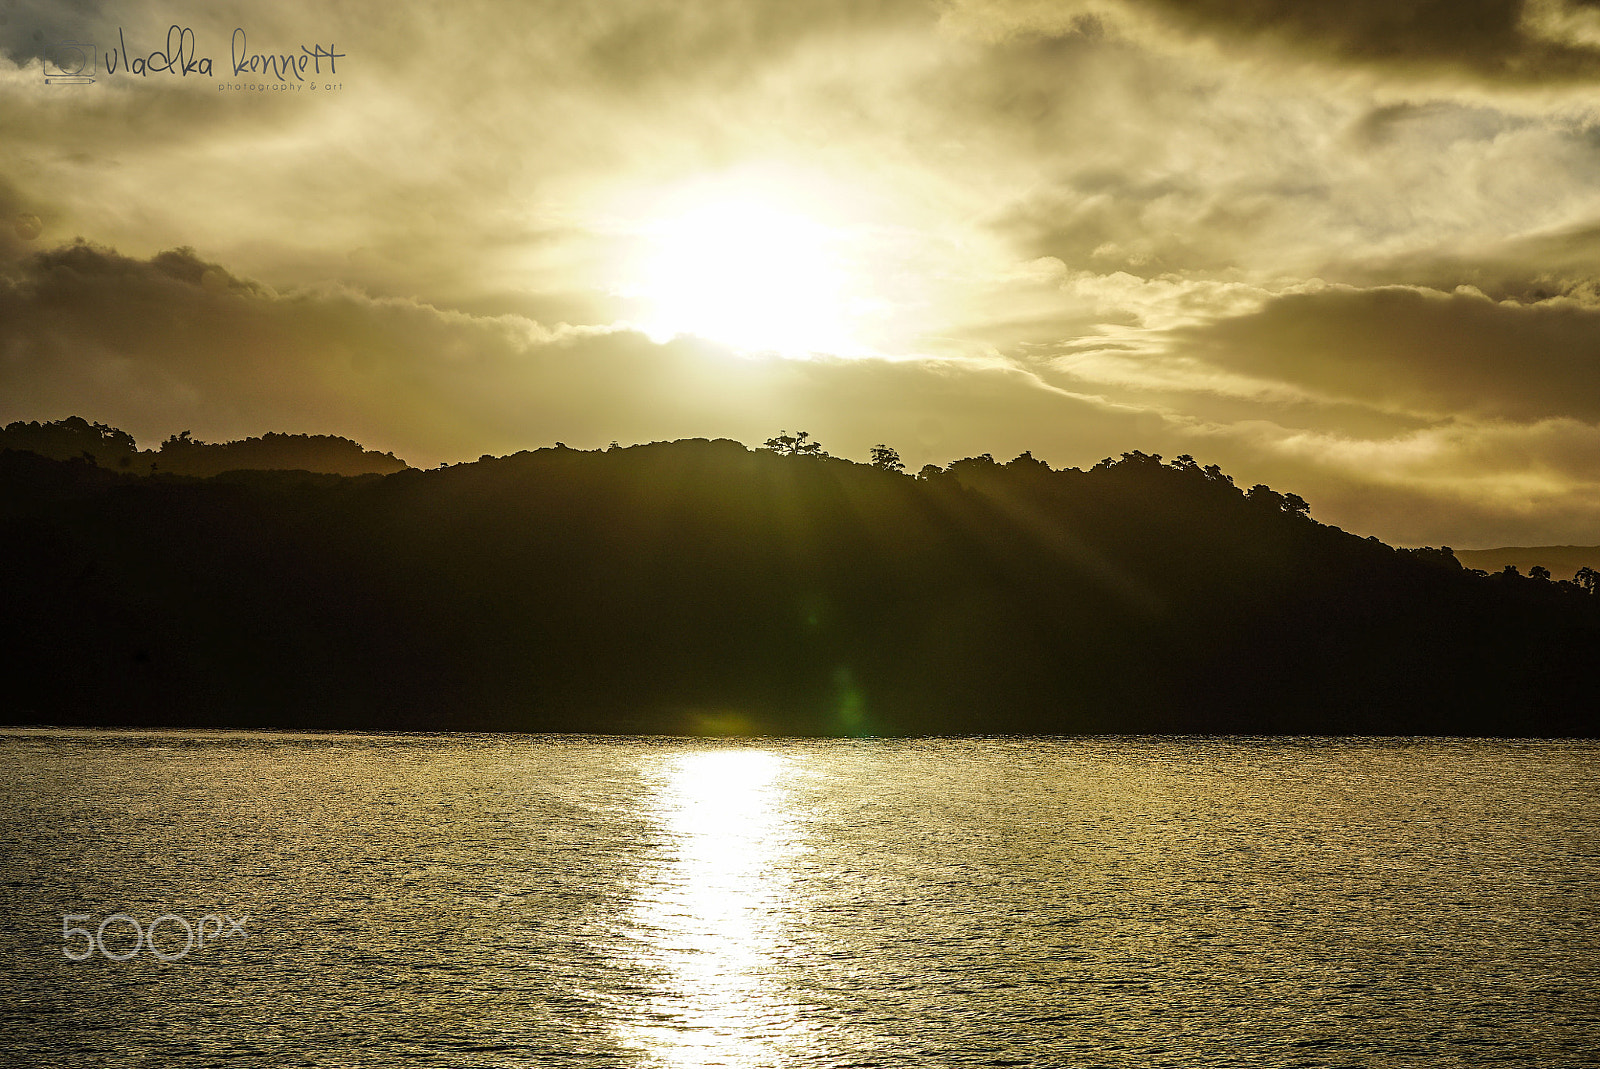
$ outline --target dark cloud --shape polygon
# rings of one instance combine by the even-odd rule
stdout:
[[[1600,310],[1568,299],[1529,305],[1499,302],[1471,293],[1444,294],[1401,287],[1366,290],[1335,286],[1322,291],[1277,297],[1256,313],[1171,332],[1173,348],[1233,371],[1291,383],[1332,398],[1354,400],[1419,414],[1528,421],[1564,417],[1590,422],[1600,421]]]
[[[106,5],[102,0],[0,0],[0,54],[19,64],[35,59],[50,58],[53,47],[64,43],[92,43],[107,24]]]
[[[1288,0],[1129,0],[1131,6],[1156,15],[1166,26],[1181,33],[1209,35],[1222,40],[1247,40],[1329,62],[1375,67],[1403,74],[1467,73],[1482,79],[1515,83],[1585,81],[1600,77],[1600,49],[1562,38],[1560,22],[1541,24],[1525,16],[1533,6],[1522,0],[1348,0],[1335,4]],[[1574,0],[1551,8],[1593,13],[1600,8],[1593,0]]]
[[[20,398],[38,415],[90,411],[143,437],[189,426],[203,436],[234,436],[270,429],[309,431],[338,429],[388,449],[408,445],[421,455],[436,457],[471,438],[474,420],[483,439],[501,441],[516,422],[495,399],[523,375],[519,361],[541,345],[553,350],[554,335],[526,321],[455,316],[413,301],[377,300],[340,288],[277,295],[183,249],[140,260],[80,243],[33,255],[0,280],[0,376],[15,419]],[[538,394],[524,400],[523,418],[537,424]]]
[[[1371,107],[1348,131],[1351,142],[1356,148],[1367,149],[1388,146],[1398,143],[1411,144],[1419,140],[1446,145],[1461,140],[1489,140],[1510,129],[1529,125],[1531,120],[1503,113],[1490,108],[1469,106],[1447,101],[1430,101],[1419,103],[1407,101]]]
[[[1474,287],[1494,300],[1536,303],[1567,296],[1582,303],[1600,306],[1600,224],[1590,223],[1543,234],[1515,237],[1466,254],[1430,249],[1399,256],[1366,256],[1356,259],[1340,259],[1323,264],[1317,273],[1322,278],[1364,288],[1398,284],[1449,292],[1463,286]]]

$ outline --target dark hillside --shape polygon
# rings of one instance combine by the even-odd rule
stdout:
[[[172,474],[209,476],[235,470],[297,470],[336,475],[388,474],[402,470],[408,465],[391,454],[367,450],[354,441],[339,436],[273,433],[224,443],[206,443],[193,438],[188,431],[169,437],[158,450],[138,450],[134,437],[122,430],[74,416],[54,422],[14,422],[0,429],[0,448],[26,451],[61,460],[82,460],[110,470],[133,474]]]
[[[1025,455],[1005,465],[975,457],[915,478],[828,457],[782,456],[729,441],[692,440],[589,453],[559,447],[444,469],[352,478],[248,471],[212,479],[136,478],[14,451],[0,455],[0,538],[10,604],[4,644],[7,722],[603,731],[827,733],[1202,732],[1594,735],[1594,715],[1585,700],[1600,656],[1600,599],[1572,584],[1466,572],[1447,551],[1402,551],[1313,522],[1300,499],[1258,487],[1243,493],[1219,470],[1132,453],[1089,471],[1055,471]]]

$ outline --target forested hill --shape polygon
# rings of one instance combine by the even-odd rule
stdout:
[[[392,454],[366,450],[354,441],[339,436],[273,433],[230,442],[210,443],[193,438],[189,430],[170,436],[157,450],[139,450],[133,436],[117,428],[75,416],[54,422],[13,422],[0,429],[0,448],[28,451],[57,459],[80,459],[100,467],[132,474],[160,473],[209,476],[235,470],[297,470],[338,475],[388,474],[408,467]]]
[[[912,475],[826,457],[753,451],[736,442],[693,440],[590,452],[556,448],[440,469],[348,478],[263,471],[203,479],[134,476],[20,452],[0,452],[0,545],[9,607],[3,637],[3,722],[611,732],[845,734],[1153,732],[1595,735],[1600,598],[1577,584],[1466,572],[1446,550],[1402,551],[1316,523],[1298,498],[1259,487],[1244,493],[1219,470],[1132,453],[1089,470],[1054,470],[1026,455],[1003,465],[982,456]]]

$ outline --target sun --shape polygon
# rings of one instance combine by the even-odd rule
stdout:
[[[679,335],[696,335],[744,353],[859,355],[863,349],[854,327],[867,303],[863,287],[851,271],[848,230],[821,221],[776,196],[711,189],[674,206],[641,227],[640,253],[630,274],[637,280],[627,288],[644,303],[641,326],[657,342]]]

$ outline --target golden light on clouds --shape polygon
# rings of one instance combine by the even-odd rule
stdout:
[[[679,334],[699,336],[746,353],[773,352],[794,357],[808,353],[853,354],[862,347],[851,331],[850,314],[859,280],[851,279],[838,249],[840,235],[819,223],[760,196],[719,197],[647,226],[646,240],[651,249],[638,274],[642,281],[635,291],[649,304],[643,327],[653,340],[664,341]]]
[[[615,213],[623,247],[608,291],[638,304],[633,323],[658,344],[677,337],[701,338],[748,356],[827,357],[905,356],[905,347],[931,328],[924,296],[930,280],[918,277],[910,261],[923,243],[913,229],[886,227],[881,209],[837,179],[764,163],[695,176],[661,191],[624,198]]]
[[[807,428],[834,453],[862,460],[872,443],[891,443],[913,467],[987,452],[1080,467],[1128,449],[1193,456],[1308,498],[1318,518],[1391,540],[1472,546],[1600,541],[1600,461],[1576,448],[1600,426],[1600,52],[1593,10],[1565,0],[1486,0],[1469,8],[1353,0],[1334,19],[1298,0],[966,0],[958,4],[698,0],[649,10],[616,1],[547,5],[535,19],[488,7],[384,9],[369,4],[71,5],[17,0],[0,34],[0,404],[0,420],[84,417],[120,425],[148,444],[185,427],[210,440],[266,432],[344,433],[423,465],[530,447],[724,436],[757,443],[781,429]],[[106,76],[94,85],[47,86],[39,40],[157,42],[170,23],[193,27],[196,51],[225,63],[230,32],[242,24],[261,48],[337,42],[342,90],[225,93],[199,78]],[[1440,444],[1426,480],[1350,459],[1398,454],[1423,431]],[[1538,503],[1507,504],[1506,486],[1539,486]],[[1348,444],[1309,456],[1307,436]]]

